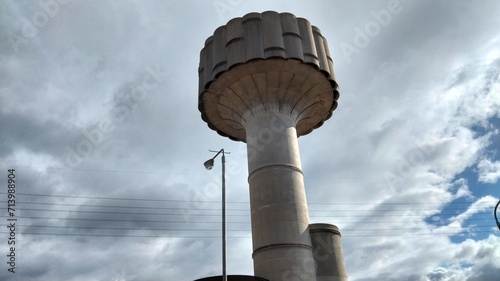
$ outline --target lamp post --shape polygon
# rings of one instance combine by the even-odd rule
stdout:
[[[214,165],[214,160],[218,155],[222,153],[222,271],[223,281],[227,281],[226,266],[226,214],[225,183],[225,153],[230,154],[230,152],[225,152],[223,148],[222,150],[218,151],[208,150],[211,152],[217,152],[217,154],[212,158],[206,161],[205,161],[204,165],[207,170],[211,170]]]

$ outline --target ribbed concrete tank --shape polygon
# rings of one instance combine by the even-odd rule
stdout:
[[[334,78],[333,64],[326,41],[318,29],[306,20],[287,13],[265,12],[248,14],[240,18],[235,18],[219,28],[206,41],[201,53],[199,71],[199,109],[203,119],[210,128],[231,139],[247,142],[254,266],[255,275],[272,281],[291,280],[316,280],[314,255],[309,230],[309,219],[297,137],[309,133],[330,117],[337,106],[338,88]]]

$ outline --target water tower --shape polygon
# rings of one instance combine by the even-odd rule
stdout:
[[[346,281],[347,277],[340,242],[340,233],[336,226],[325,224],[310,224],[297,138],[308,133],[321,126],[325,120],[329,119],[336,107],[339,94],[327,42],[317,27],[311,25],[306,19],[298,18],[291,14],[268,11],[261,13],[250,13],[240,18],[231,19],[225,26],[219,27],[206,41],[200,55],[199,76],[199,109],[202,119],[216,132],[233,140],[247,142],[247,147],[251,213],[254,269],[255,275],[273,281],[289,280]]]

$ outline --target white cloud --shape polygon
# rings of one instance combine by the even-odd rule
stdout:
[[[450,219],[451,225],[458,225],[463,226],[464,221],[471,217],[471,216],[475,214],[491,208],[495,205],[496,198],[495,198],[491,196],[485,196],[476,201],[468,207],[468,209],[460,214],[451,218]]]
[[[479,175],[478,180],[482,182],[495,184],[500,178],[500,161],[491,161],[488,159],[482,159],[478,164],[477,166],[479,171],[478,170]]]

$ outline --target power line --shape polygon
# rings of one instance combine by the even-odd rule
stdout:
[[[42,233],[26,232],[24,233],[19,233],[19,235],[34,235],[57,236],[74,236],[107,237],[123,237],[132,238],[130,237],[139,238],[185,238],[208,239],[221,239],[217,236],[190,236],[174,234],[175,235],[129,235],[119,234],[121,235],[113,234],[86,234],[64,233]],[[454,235],[458,235],[462,233],[448,232],[450,233],[420,233],[398,234],[393,233],[389,234],[381,234],[359,235],[341,235],[344,237],[384,237],[391,236],[389,237],[400,236],[437,236]],[[239,238],[252,239],[248,236],[230,236],[226,238]],[[491,231],[474,231],[471,233],[486,233]],[[8,232],[1,231],[0,233],[4,234],[8,234]]]
[[[64,233],[37,233],[27,232],[25,233],[18,233],[21,235],[35,235],[58,236],[79,236],[102,237],[125,237],[130,238],[128,237],[139,238],[162,238],[160,237],[169,238],[194,238],[199,239],[216,238],[220,239],[220,237],[214,236],[196,236],[174,235],[126,235],[120,234],[122,235],[108,234],[86,234]],[[227,237],[230,238],[251,238],[249,237]],[[1,233],[8,233],[6,232],[0,232]]]
[[[41,194],[19,193],[16,193],[16,195],[29,196],[46,197],[69,198],[86,199],[113,200],[136,201],[147,201],[170,202],[209,202],[220,203],[220,201],[207,201],[183,200],[165,199],[161,199],[139,198],[126,198],[110,197],[106,197],[84,196],[63,195]],[[6,194],[8,193],[0,192],[0,194]]]
[[[120,222],[132,222],[155,223],[205,223],[209,224],[214,223],[222,223],[219,221],[200,221],[186,220],[182,221],[162,220],[139,220],[123,219],[119,219],[85,218],[75,218],[53,217],[37,217],[23,216],[16,216],[16,218],[21,219],[34,219],[57,220],[64,220],[97,221]],[[343,223],[354,223],[373,224],[380,223],[378,224],[397,223],[420,223],[424,221],[420,220],[413,220],[415,221],[407,220],[400,220],[396,221],[392,220],[388,221],[387,220],[371,221],[360,220],[354,221],[346,221],[336,220],[336,224]],[[247,224],[252,223],[249,221],[228,221],[229,224]],[[467,220],[473,221],[482,220],[487,220],[484,218],[468,218]],[[193,215],[189,217],[195,218],[199,217],[198,215]],[[8,216],[0,216],[4,218],[8,218]]]
[[[62,206],[85,207],[113,208],[141,209],[168,209],[172,210],[187,209],[186,207],[154,207],[142,206],[120,205],[87,204],[67,203],[41,202],[17,201],[16,204],[43,205]],[[310,212],[332,211],[337,211],[362,212],[366,211],[375,212],[404,212],[409,210],[407,209],[309,209]],[[429,209],[430,208],[409,209],[414,212],[417,211],[433,211],[440,212],[441,210],[454,211],[478,210],[483,208],[448,208],[444,207],[440,209],[433,208]],[[241,209],[234,208],[230,208],[226,210],[233,211],[241,211],[250,212],[250,209],[245,208]],[[222,210],[218,207],[214,208],[203,207],[205,208],[193,208],[199,210]],[[178,202],[189,203],[193,203],[190,201],[176,201]],[[0,200],[1,203],[8,203],[4,200]],[[445,215],[454,215],[450,213],[451,214],[442,214]],[[214,203],[221,203],[219,202],[211,202]]]
[[[16,204],[21,204],[42,205],[64,206],[85,207],[90,207],[111,208],[118,208],[139,209],[175,209],[177,210],[182,208],[180,207],[157,207],[135,206],[126,205],[122,206],[105,205],[97,204],[81,204],[63,203],[41,202],[16,201]],[[217,208],[215,209],[205,209],[208,210],[221,210]],[[0,202],[5,203],[8,201],[0,201]]]
[[[17,201],[16,204],[41,205],[62,206],[85,207],[113,208],[141,209],[158,209],[171,210],[188,209],[185,207],[149,207],[145,206],[115,205],[88,204],[65,203],[39,202]],[[405,212],[409,209],[374,209],[376,210],[368,209],[309,209],[310,212],[335,211],[354,212],[364,212],[368,211],[373,212]],[[483,209],[481,208],[442,208],[448,211],[455,211],[476,210]],[[434,211],[439,212],[443,209],[435,209],[421,208],[419,209],[411,209],[411,211]],[[250,212],[250,209],[246,208],[242,208],[238,209],[234,208],[229,208],[226,210],[233,211],[241,211]],[[213,210],[220,211],[222,208],[193,208],[196,210]],[[7,201],[0,201],[2,203],[7,203]],[[454,215],[450,213],[449,215]]]
[[[144,174],[159,174],[180,175],[205,175],[206,177],[206,174],[200,173],[179,173],[160,171],[150,171],[128,170],[122,170],[100,169],[92,169],[76,168],[72,168],[60,166],[61,167],[45,167],[46,170],[61,170],[68,171],[91,172],[102,172],[106,173],[110,172],[115,173],[126,173],[131,174],[129,173]],[[40,168],[33,167],[29,166],[17,165],[11,165],[8,167],[19,169],[19,167],[22,167],[26,169],[36,170],[40,170]]]
[[[77,229],[100,230],[117,230],[140,231],[197,231],[197,232],[201,231],[205,232],[210,231],[220,232],[220,229],[197,229],[181,228],[177,229],[169,228],[146,228],[142,229],[126,227],[103,227],[81,226],[65,226],[43,225],[28,225],[20,224],[19,227],[42,228],[48,228],[71,229]],[[236,229],[228,229],[228,231],[234,232],[251,231],[250,229],[234,230]]]
[[[124,219],[126,220],[118,219],[103,219],[101,218],[97,219],[79,218],[75,218],[43,217],[34,217],[20,216],[16,216],[17,219],[36,219],[57,220],[66,220],[93,221],[97,221],[118,222],[135,222],[156,223],[222,223],[219,221],[211,222],[203,221],[197,222],[189,221],[177,221],[155,220],[136,220]],[[233,222],[229,221],[228,223],[250,223],[249,221],[247,222]],[[1,217],[8,218],[8,216],[0,216]]]
[[[81,213],[98,213],[107,214],[128,215],[169,215],[176,216],[189,215],[189,213],[183,213],[185,214],[179,213],[160,213],[138,212],[140,213],[134,212],[123,212],[101,211],[96,211],[74,210],[65,210],[43,209],[37,209],[23,208],[18,210],[19,211],[37,211],[56,212],[60,212]],[[192,215],[201,216],[220,216],[220,214],[194,214]],[[248,217],[250,215],[235,214],[231,214],[227,216],[244,216]]]
[[[45,209],[29,208],[21,208],[17,211],[31,211],[54,212],[83,213],[98,213],[105,214],[128,215],[156,215],[173,216],[192,215],[210,217],[220,216],[220,214],[191,214],[187,211],[184,213],[163,213],[141,212],[130,212],[108,211],[98,211],[76,210]],[[311,217],[333,217],[337,218],[344,217],[388,217],[395,216],[400,217],[400,214],[387,214],[379,215],[375,214],[365,215],[347,215],[335,214],[325,215],[327,214],[316,215],[310,214]],[[226,216],[250,217],[250,213],[246,214],[229,214]],[[404,217],[418,217],[422,216],[422,214],[405,214]],[[454,213],[440,213],[437,215],[444,216],[450,215],[448,216],[457,215]],[[484,215],[490,213],[485,211],[483,212],[479,212],[473,213],[476,215]],[[192,211],[206,211],[206,209],[196,209]],[[331,211],[318,211],[321,212],[342,212],[333,210]],[[250,212],[244,209],[240,210],[234,209],[237,211],[241,211]],[[178,210],[180,208],[167,208],[170,209],[174,209]],[[209,210],[221,210],[219,209],[208,209]],[[397,211],[407,211],[405,210],[394,210]]]
[[[139,209],[163,209],[167,210],[168,209],[173,210],[186,209],[186,207],[155,207],[139,206],[121,205],[123,206],[112,205],[90,204],[79,204],[63,203],[41,202],[16,201],[16,204],[42,205],[63,206],[84,207],[88,207],[111,208],[116,208]],[[196,208],[196,210],[221,210],[221,208]],[[227,209],[234,211],[251,211],[248,209]],[[0,202],[5,203],[8,201],[0,201]]]
[[[77,229],[100,230],[117,230],[140,231],[189,231],[202,232],[211,231],[220,232],[220,229],[211,229],[202,228],[198,229],[188,228],[141,228],[119,227],[106,227],[84,226],[69,226],[47,225],[30,225],[20,224],[19,227],[38,228],[47,228],[70,229]],[[364,232],[373,231],[401,231],[428,230],[433,231],[437,230],[442,227],[453,229],[461,229],[465,227],[453,226],[437,226],[436,228],[426,227],[393,228],[346,228],[341,232],[366,231]],[[230,229],[227,231],[238,232],[250,232],[252,229]],[[488,224],[486,225],[477,225],[473,228],[489,228],[493,225]],[[7,226],[5,225],[0,225],[1,226]]]
[[[220,203],[220,201],[198,200],[191,200],[169,199],[136,198],[110,197],[83,196],[67,195],[38,194],[27,193],[16,193],[16,195],[28,196],[47,197],[71,198],[82,199],[116,200],[135,201],[147,201],[170,202],[192,202],[215,203]],[[470,204],[475,202],[473,201],[459,201],[457,202],[440,203],[420,202],[390,202],[384,203],[381,205],[437,205],[460,204]],[[334,202],[311,202],[307,204],[316,205],[365,205],[374,202],[352,202],[348,203]],[[227,201],[227,203],[250,204],[248,201]],[[6,192],[0,192],[0,194],[7,194]],[[489,201],[484,201],[485,204],[491,202]],[[497,202],[495,201],[490,201],[492,202]]]

